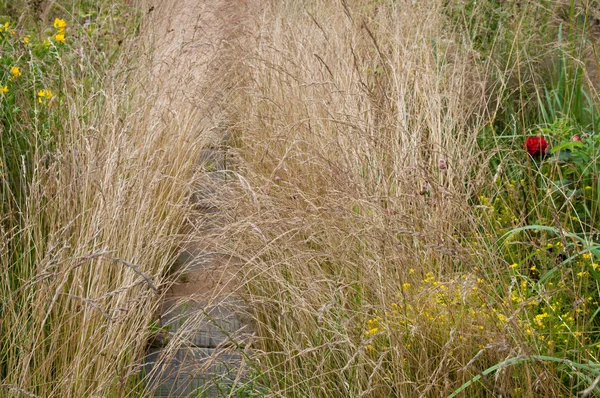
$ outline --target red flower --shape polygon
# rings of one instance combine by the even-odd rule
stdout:
[[[542,157],[545,155],[548,144],[546,140],[542,137],[528,137],[524,145],[529,155],[533,157]]]
[[[574,135],[571,139],[572,142],[581,142],[581,137],[578,135]]]

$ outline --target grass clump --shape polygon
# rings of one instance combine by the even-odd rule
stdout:
[[[274,393],[289,396],[473,396],[568,396],[584,391],[591,395],[598,372],[597,287],[596,273],[597,95],[595,88],[593,11],[587,2],[438,2],[348,1],[341,4],[313,1],[281,4],[268,1],[257,25],[257,45],[246,61],[247,81],[239,105],[244,184],[232,218],[233,245],[225,245],[246,262],[247,297],[254,307],[262,382]],[[531,157],[523,146],[528,137],[543,136],[548,146],[545,156]]]
[[[181,125],[158,126],[149,120],[161,88],[148,86],[146,41],[142,41],[139,6],[121,2],[60,1],[43,4],[39,2],[1,3],[2,27],[0,34],[0,113],[0,392],[1,396],[121,396],[142,394],[139,364],[145,351],[154,313],[178,240],[185,206],[172,205],[184,203],[189,190],[197,138]]]

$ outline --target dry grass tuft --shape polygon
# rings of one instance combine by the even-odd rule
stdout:
[[[3,364],[1,389],[10,397],[25,393],[35,396],[122,396],[135,390],[140,370],[136,365],[144,354],[159,299],[169,283],[169,270],[182,238],[181,229],[189,209],[188,199],[194,182],[194,164],[206,137],[206,127],[199,126],[198,113],[189,108],[167,110],[158,108],[170,92],[167,80],[157,81],[152,75],[154,60],[149,47],[154,41],[141,35],[128,49],[106,74],[102,88],[89,98],[77,91],[77,66],[66,62],[62,66],[63,80],[74,87],[65,91],[64,101],[60,104],[66,124],[53,153],[37,159],[27,198],[20,212],[23,223],[0,234],[1,290],[3,313],[0,325],[6,333],[2,341]],[[16,259],[10,255],[19,252],[24,254]]]
[[[256,46],[247,58],[247,86],[240,97],[238,129],[242,137],[239,150],[244,160],[241,170],[239,196],[231,213],[230,240],[224,243],[234,255],[244,259],[247,298],[255,310],[257,375],[274,395],[293,396],[446,396],[478,373],[512,355],[522,354],[526,349],[497,316],[495,289],[480,290],[481,282],[489,282],[498,272],[482,273],[496,268],[501,260],[485,250],[468,250],[458,241],[474,232],[475,210],[467,204],[491,176],[476,142],[488,105],[496,99],[487,78],[489,72],[470,47],[458,38],[440,2],[266,2],[256,28]],[[483,379],[490,391],[512,391],[511,368],[495,381]],[[541,393],[551,395],[555,387],[541,366],[533,365],[527,369],[546,384],[534,387]]]

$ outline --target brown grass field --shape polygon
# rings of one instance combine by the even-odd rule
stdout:
[[[187,240],[209,240],[238,263],[239,292],[252,310],[253,338],[249,377],[229,397],[542,397],[599,396],[600,368],[598,244],[598,96],[597,1],[319,0],[287,1],[153,2],[61,0],[37,9],[36,2],[0,3],[20,44],[7,31],[0,42],[1,86],[8,86],[2,98],[0,208],[0,397],[115,397],[144,395],[144,380],[139,371],[161,295],[177,278],[169,268]],[[222,192],[213,199],[226,217],[224,227],[211,233],[184,228],[197,214],[189,199],[208,169],[195,167],[201,149],[211,144],[216,130],[230,134],[232,165]],[[165,39],[168,29],[195,25],[194,12],[242,14],[232,25],[203,25],[219,39],[220,47],[202,47],[202,40],[182,33],[183,46]],[[545,159],[530,158],[522,145],[527,136],[543,136],[568,159],[549,153]],[[56,40],[43,43],[55,17],[67,20],[66,44]],[[35,93],[42,87],[57,87],[48,107]],[[28,48],[21,41],[30,30],[37,32]],[[21,65],[22,76],[11,76],[11,65]]]

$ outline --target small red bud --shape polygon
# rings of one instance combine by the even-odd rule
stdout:
[[[571,139],[571,141],[575,142],[578,141],[576,142],[581,142],[581,137],[578,135],[574,135]]]
[[[443,171],[446,170],[447,166],[446,161],[444,159],[440,159],[439,162],[439,169]]]

